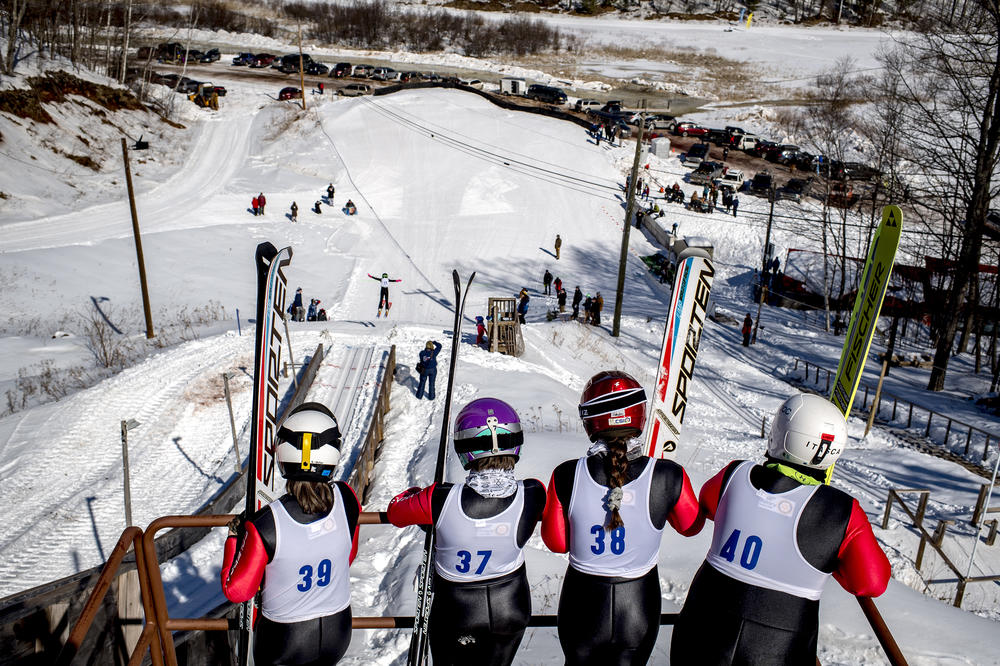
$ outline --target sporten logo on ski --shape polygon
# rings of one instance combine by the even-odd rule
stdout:
[[[704,318],[707,314],[707,310],[711,286],[710,280],[714,277],[714,267],[709,263],[705,263],[706,267],[699,272],[694,301],[696,307],[692,309],[683,352],[679,368],[680,373],[677,379],[677,386],[672,406],[672,414],[677,417],[678,422],[682,422],[686,408],[688,384],[693,375],[695,362],[704,325]]]
[[[261,480],[268,491],[274,487],[275,457],[275,437],[277,426],[277,413],[279,402],[279,378],[281,353],[283,340],[279,327],[272,324],[268,344],[266,395],[263,429],[263,454],[259,463],[262,467]],[[286,277],[284,273],[285,264],[279,264],[278,270],[279,278],[276,282],[271,316],[272,322],[281,320],[285,311],[287,295]]]

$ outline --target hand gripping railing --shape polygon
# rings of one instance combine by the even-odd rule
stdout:
[[[70,664],[80,647],[130,547],[135,547],[139,582],[145,625],[128,662],[129,666],[139,666],[148,648],[153,666],[178,666],[177,656],[171,631],[224,631],[238,629],[237,620],[227,618],[169,618],[154,538],[159,531],[168,528],[218,527],[226,526],[234,515],[204,515],[199,516],[166,516],[154,520],[144,532],[135,526],[126,529],[105,565],[95,586],[57,659],[59,665]],[[906,666],[906,661],[872,600],[865,597],[857,598],[892,666]],[[379,629],[412,628],[414,616],[376,616],[372,617],[352,617],[352,629]],[[362,512],[359,517],[359,525],[388,524],[387,514],[383,512]],[[556,627],[557,615],[531,615],[528,627]],[[660,625],[674,625],[679,614],[665,613],[660,616]]]

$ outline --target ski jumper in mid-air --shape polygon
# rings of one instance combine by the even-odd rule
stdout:
[[[531,596],[524,561],[524,547],[541,517],[545,503],[545,487],[538,479],[515,480],[514,466],[519,457],[524,434],[517,414],[510,405],[496,398],[479,398],[467,404],[455,420],[454,449],[468,475],[464,483],[439,483],[423,489],[411,488],[393,499],[388,506],[388,520],[397,527],[434,524],[436,532],[434,555],[434,591],[429,624],[429,641],[435,665],[507,666],[512,663],[531,614]]]
[[[852,496],[822,483],[828,467],[838,460],[847,443],[846,423],[839,409],[820,395],[801,394],[784,401],[774,418],[764,464],[734,460],[704,485],[699,496],[702,510],[715,524],[712,544],[705,561],[694,578],[674,629],[671,645],[671,664],[816,664],[819,601],[826,580],[832,575],[845,590],[857,596],[874,597],[884,593],[891,575],[890,563],[878,544],[864,511]]]
[[[675,462],[634,455],[628,450],[643,431],[647,411],[645,391],[635,379],[623,372],[615,371],[596,374],[585,387],[579,408],[586,432],[594,444],[583,458],[563,462],[554,471],[548,489],[541,538],[552,552],[569,553],[569,565],[563,582],[558,610],[558,636],[568,666],[589,664],[646,665],[653,650],[660,624],[661,594],[657,567],[661,539],[666,523],[685,537],[697,534],[703,525],[696,496],[684,469]]]
[[[381,287],[380,292],[378,308],[380,317],[383,308],[386,308],[387,314],[390,305],[389,298],[389,284],[392,283],[401,282],[401,279],[390,279],[387,273],[383,273],[381,278],[368,274],[368,277],[380,282]]]
[[[232,521],[225,547],[221,576],[224,595],[236,604],[250,600],[261,590],[260,613],[254,627],[254,663],[260,665],[338,663],[351,642],[352,625],[349,567],[357,553],[360,504],[351,487],[343,482],[330,483],[341,456],[341,435],[334,415],[322,404],[311,402],[297,406],[278,428],[275,454],[282,476],[288,480],[287,493],[265,507],[244,522],[242,514]]]

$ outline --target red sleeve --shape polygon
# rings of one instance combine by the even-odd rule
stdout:
[[[853,500],[852,510],[845,536],[838,553],[839,561],[838,568],[833,572],[833,576],[845,590],[857,596],[876,597],[880,595],[886,590],[891,574],[891,566],[874,535],[867,517],[857,500]]]
[[[553,553],[566,553],[569,549],[569,527],[567,522],[566,513],[556,493],[555,474],[554,472],[548,486],[545,506],[542,519],[541,535],[544,543]]]
[[[730,467],[737,463],[733,461],[704,484],[699,495],[699,501],[702,514],[709,519],[714,521],[715,516],[723,488],[723,482]]]
[[[245,525],[246,533],[240,545],[236,536],[227,537],[224,553],[224,561],[221,574],[222,589],[226,597],[232,602],[241,603],[253,598],[260,586],[267,560],[267,554],[260,536],[253,524],[249,522]]]
[[[360,524],[360,518],[361,504],[354,490],[350,485],[345,483],[344,485],[349,489],[357,507],[358,517],[354,527],[352,539],[352,546],[349,558],[349,566],[352,564],[356,557],[358,550],[358,544]]]
[[[692,536],[697,534],[701,531],[705,520],[704,515],[701,511],[698,500],[686,472],[682,470],[683,481],[680,496],[668,516],[669,523],[677,532],[685,536]]]
[[[393,498],[389,503],[387,511],[389,522],[398,527],[404,527],[412,525],[433,525],[432,497],[436,484],[432,484],[425,489],[411,488]]]

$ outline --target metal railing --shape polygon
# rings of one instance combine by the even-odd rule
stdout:
[[[129,656],[128,666],[137,666],[142,663],[147,651],[153,666],[177,666],[178,662],[172,631],[227,631],[239,629],[238,620],[231,618],[175,618],[169,616],[155,540],[157,531],[169,528],[181,529],[222,527],[228,525],[234,515],[207,515],[203,516],[167,516],[156,519],[144,531],[136,527],[127,528],[104,566],[99,579],[75,623],[66,642],[55,663],[60,666],[70,664],[87,634],[129,548],[134,546],[137,556],[144,625],[136,646]],[[907,662],[871,598],[857,597],[862,608],[892,666],[905,666]],[[368,616],[352,618],[352,629],[395,629],[412,628],[414,616]],[[388,525],[387,513],[383,512],[361,512],[358,525]],[[557,627],[557,615],[531,615],[528,627]],[[660,625],[673,625],[679,615],[675,613],[665,613],[660,616]]]

